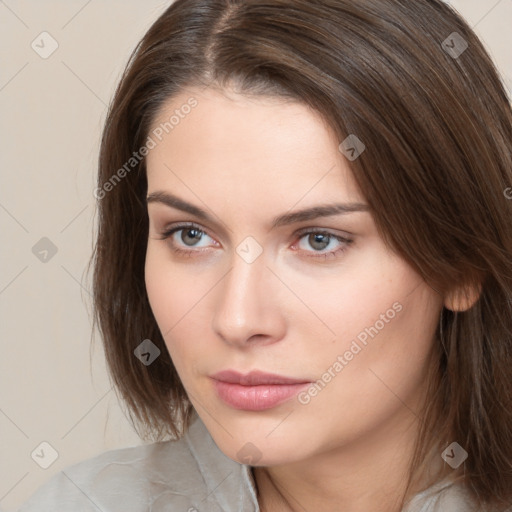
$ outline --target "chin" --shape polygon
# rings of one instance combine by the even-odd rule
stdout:
[[[306,457],[307,453],[302,453],[297,450],[297,446],[303,446],[307,440],[299,435],[291,436],[286,435],[286,443],[280,435],[273,438],[271,433],[268,437],[266,428],[258,428],[256,421],[256,426],[246,433],[239,430],[235,433],[231,431],[233,438],[222,429],[217,429],[211,435],[219,449],[228,457],[239,463],[246,464],[253,466],[271,466],[294,462]],[[271,432],[272,428],[267,430]]]

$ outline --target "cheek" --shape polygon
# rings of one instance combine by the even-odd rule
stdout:
[[[322,295],[317,294],[315,307],[321,312],[325,321],[336,333],[339,349],[349,350],[352,341],[356,340],[366,353],[371,344],[377,348],[388,348],[393,351],[393,346],[406,342],[404,338],[409,339],[415,328],[415,336],[422,338],[440,311],[441,299],[406,262],[385,249],[380,239],[376,239],[349,259],[342,276],[331,283],[327,282]],[[378,340],[382,343],[373,343]]]
[[[171,272],[169,262],[166,263],[164,258],[160,251],[151,248],[151,243],[147,251],[145,267],[145,282],[149,303],[158,326],[171,356],[176,365],[181,358],[178,353],[173,343],[170,343],[176,330],[180,328],[180,319],[185,314],[186,290],[182,286],[176,271]]]
[[[406,293],[399,294],[398,290],[365,307],[364,318],[358,317],[356,311],[348,315],[346,325],[338,324],[341,333],[329,358],[324,360],[325,371],[336,362],[337,375],[331,389],[337,400],[347,404],[351,404],[354,410],[360,410],[362,417],[366,414],[363,409],[367,411],[372,410],[376,417],[385,416],[390,409],[405,403],[413,409],[428,368],[428,358],[434,342],[434,336],[441,307],[437,298],[426,284],[409,286]],[[326,392],[324,407],[328,406],[329,399]]]
[[[150,245],[147,250],[145,268],[145,282],[148,298],[153,314],[178,373],[182,376],[184,368],[194,362],[197,358],[194,354],[200,350],[201,342],[204,338],[204,326],[206,322],[203,299],[211,286],[202,278],[193,273],[187,265],[181,265],[171,262],[167,253],[159,247],[154,247]],[[189,342],[194,339],[194,343]]]
[[[145,266],[145,282],[146,290],[151,308],[162,334],[172,326],[171,319],[165,312],[171,312],[175,311],[172,303],[174,300],[174,294],[170,290],[166,283],[166,268],[159,256],[157,251],[151,249],[151,244],[147,250]]]
[[[186,266],[172,262],[164,244],[160,245],[150,242],[147,250],[145,266],[145,281],[146,289],[151,308],[161,331],[164,336],[179,325],[181,318],[185,323],[190,316],[194,314],[194,308],[199,302],[200,298],[205,292],[205,286],[202,279],[197,278]]]
[[[410,396],[421,383],[426,370],[442,305],[442,299],[404,262],[381,251],[368,251],[368,257],[358,258],[357,268],[353,267],[334,282],[327,282],[321,293],[309,294],[309,303],[336,335],[322,342],[322,350],[313,350],[306,348],[311,366],[315,368],[324,397],[317,401],[318,405],[323,402],[327,409],[333,397],[356,408],[363,404],[373,404],[376,409],[398,397]],[[323,385],[331,390],[324,392]]]
[[[395,316],[386,323],[378,323],[380,313],[386,314],[388,307],[392,305],[396,295],[392,293],[382,301],[365,310],[363,321],[346,315],[346,322],[339,321],[337,325],[341,334],[335,342],[324,345],[323,350],[309,350],[306,356],[318,379],[310,396],[301,395],[302,412],[301,423],[304,428],[314,430],[318,428],[318,418],[330,418],[331,422],[326,426],[326,438],[349,441],[389,424],[393,417],[413,420],[419,414],[431,349],[436,325],[436,301],[427,301],[428,291],[418,290],[409,296],[400,298],[400,307],[392,308]],[[362,332],[364,336],[357,337]]]
[[[359,337],[363,343],[367,336],[365,329],[370,328],[377,322],[379,331],[388,326],[398,314],[396,310],[400,308],[400,303],[404,296],[409,293],[414,285],[420,282],[420,278],[401,274],[402,268],[386,255],[379,246],[372,246],[349,255],[345,264],[340,266],[339,272],[316,276],[314,280],[295,279],[297,294],[304,298],[308,306],[331,332],[324,331],[330,340],[336,337],[338,349],[343,349],[346,342]]]

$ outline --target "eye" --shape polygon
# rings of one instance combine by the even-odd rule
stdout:
[[[296,246],[299,245],[299,252],[304,253],[306,258],[313,258],[332,259],[344,252],[353,241],[352,239],[320,229],[308,228],[295,234],[295,236],[299,236],[299,242],[291,246],[292,250],[296,250]],[[205,251],[205,248],[212,244],[208,242],[208,238],[213,240],[215,246],[219,244],[203,230],[199,225],[192,223],[183,223],[178,225],[173,226],[161,233],[160,240],[165,240],[169,239],[172,251],[183,256],[194,257]],[[308,246],[314,250],[307,250]],[[201,241],[206,243],[201,245]]]
[[[331,259],[344,252],[353,241],[352,239],[340,235],[336,235],[327,231],[308,228],[308,230],[299,232],[300,239],[298,244],[301,251],[308,253],[307,257],[328,259]],[[307,246],[314,249],[313,251],[307,250]],[[331,250],[324,251],[330,247]],[[305,244],[300,242],[304,240]]]
[[[208,246],[208,244],[198,245],[207,238],[211,238],[208,234],[197,225],[192,223],[186,223],[184,224],[176,225],[163,232],[159,238],[161,240],[170,239],[172,249],[175,253],[192,256],[194,252],[204,252],[195,249],[189,250],[182,248],[185,247],[195,248]]]

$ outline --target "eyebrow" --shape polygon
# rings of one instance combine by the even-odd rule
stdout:
[[[286,225],[306,221],[313,220],[317,218],[360,212],[368,212],[370,209],[368,204],[357,203],[343,203],[319,205],[289,213],[283,214],[274,218],[272,222],[272,229]],[[150,193],[147,197],[147,203],[159,203],[191,214],[205,221],[215,223],[213,217],[201,208],[185,201],[167,192],[159,191]]]

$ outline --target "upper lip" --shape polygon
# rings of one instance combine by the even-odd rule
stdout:
[[[210,376],[213,379],[229,383],[244,385],[281,384],[297,384],[311,382],[306,379],[297,379],[255,370],[245,374],[232,370],[224,370]]]

